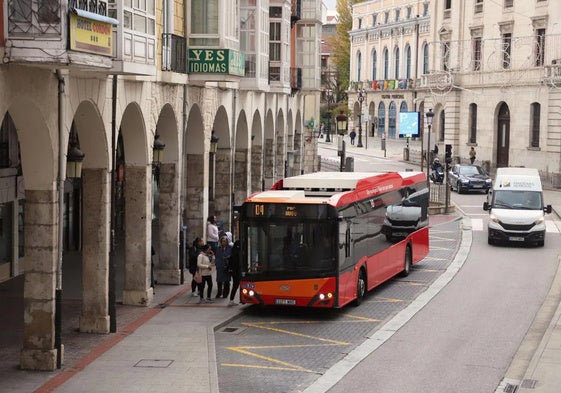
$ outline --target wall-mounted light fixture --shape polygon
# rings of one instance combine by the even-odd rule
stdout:
[[[81,178],[82,166],[85,155],[79,148],[76,131],[71,130],[69,140],[69,144],[67,154],[67,168],[66,170],[67,178]]]
[[[213,129],[211,133],[210,144],[210,153],[216,153],[218,144],[219,138],[215,136],[215,132]]]
[[[165,145],[159,138],[160,137],[157,131],[154,137],[153,152],[153,163],[155,166],[159,166],[163,160]]]

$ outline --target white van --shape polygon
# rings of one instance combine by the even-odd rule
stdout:
[[[537,169],[527,168],[498,168],[492,189],[488,195],[487,200],[483,205],[483,210],[489,211],[488,230],[488,243],[493,244],[501,242],[518,242],[543,246],[545,239],[545,220],[544,213],[552,213],[551,204],[544,207],[541,181]]]

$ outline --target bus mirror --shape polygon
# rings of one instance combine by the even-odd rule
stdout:
[[[483,205],[483,210],[485,211],[490,210],[490,206],[489,206],[488,202],[484,202]]]
[[[552,207],[551,205],[547,205],[544,209],[545,213],[549,214],[550,213],[552,212]]]

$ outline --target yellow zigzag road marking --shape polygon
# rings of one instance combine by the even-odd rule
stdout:
[[[279,368],[275,366],[274,369],[294,371],[304,372],[309,373],[318,373],[316,372],[297,365],[286,362],[266,356],[258,354],[245,350],[246,347],[229,347],[229,349],[233,351],[267,361],[272,363],[279,364],[285,366],[284,368]],[[269,366],[247,366],[250,367],[256,367],[265,368],[269,369],[273,367]],[[237,365],[229,365],[232,367],[248,367],[243,365]]]
[[[254,323],[243,322],[242,325],[273,331],[290,335],[307,338],[324,342],[326,342],[338,345],[349,345],[349,343],[327,339],[319,337],[316,337],[304,334],[293,332],[287,330],[264,326]]]

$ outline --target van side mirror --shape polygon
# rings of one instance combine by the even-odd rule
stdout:
[[[490,210],[490,207],[488,202],[484,202],[483,205],[483,210],[485,211]]]
[[[548,214],[552,212],[552,206],[550,205],[546,205],[545,209],[544,207],[544,212]]]

